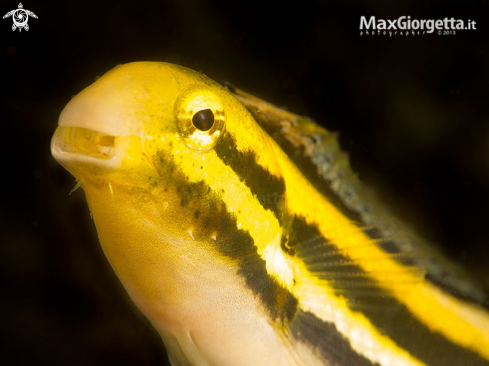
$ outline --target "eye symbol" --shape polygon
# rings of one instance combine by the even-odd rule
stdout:
[[[214,124],[214,115],[211,109],[204,109],[195,113],[192,118],[192,122],[195,128],[196,128],[202,131],[207,131],[211,129]]]

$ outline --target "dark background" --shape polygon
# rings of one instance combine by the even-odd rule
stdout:
[[[165,365],[166,357],[158,336],[128,299],[100,249],[82,190],[68,196],[76,181],[50,157],[49,144],[60,112],[71,97],[117,64],[133,61],[168,61],[196,69],[217,80],[227,80],[242,89],[296,112],[307,114],[329,129],[339,131],[342,147],[350,153],[353,168],[397,214],[410,223],[417,232],[436,243],[489,287],[489,230],[487,226],[489,199],[489,4],[487,0],[471,1],[270,1],[105,1],[61,2],[25,0],[24,8],[33,11],[39,18],[29,20],[30,31],[11,31],[12,18],[0,20],[1,165],[0,234],[0,358],[2,364],[100,365]],[[460,31],[455,35],[359,36],[359,16],[393,19],[406,14],[413,19],[441,19],[445,17],[476,20],[477,30]],[[17,7],[17,1],[0,1],[0,16]]]

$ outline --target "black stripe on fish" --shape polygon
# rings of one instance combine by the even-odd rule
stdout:
[[[327,323],[318,318],[312,313],[299,309],[294,319],[290,325],[290,330],[293,337],[299,341],[307,345],[309,348],[317,350],[321,357],[332,365],[344,365],[367,366],[379,365],[374,363],[364,356],[353,350],[349,341],[345,336],[338,331],[334,323]]]
[[[431,331],[427,325],[419,321],[409,310],[406,306],[393,298],[390,292],[384,289],[358,265],[347,257],[342,256],[341,252],[325,238],[321,236],[316,225],[308,224],[304,218],[295,216],[291,225],[288,237],[288,246],[294,249],[297,257],[303,259],[308,269],[317,276],[326,279],[336,295],[345,298],[350,306],[356,311],[363,313],[380,332],[386,335],[401,347],[409,352],[415,357],[428,365],[483,365],[488,366],[489,362],[475,352],[454,343],[439,333]],[[349,273],[355,274],[361,279],[356,287],[354,280],[351,284],[336,280]],[[328,279],[328,270],[331,274]]]
[[[255,152],[251,151],[237,151],[235,139],[228,133],[227,131],[214,149],[222,161],[234,171],[237,175],[250,189],[252,193],[259,201],[264,208],[272,211],[279,221],[282,222],[282,204],[285,192],[285,183],[282,177],[278,177],[272,174],[265,168],[257,163]]]
[[[269,134],[301,171],[304,175],[323,196],[328,200],[342,213],[351,220],[356,222],[363,223],[360,213],[348,207],[343,198],[338,195],[336,191],[331,188],[330,183],[323,176],[319,174],[317,164],[312,160],[313,156],[305,152],[305,148],[302,144],[298,147],[294,146],[287,138],[286,134],[281,130],[282,126],[277,122],[281,120],[280,113],[280,109],[275,109],[278,111],[276,115],[269,111],[270,114],[262,113],[256,108],[250,106],[246,106],[255,119],[265,131]],[[344,155],[341,151],[337,152],[336,151],[329,154],[325,154],[324,159],[324,163],[330,162],[332,170],[336,168],[333,155],[340,153]]]
[[[181,206],[181,210],[178,214],[183,216],[178,218],[185,225],[192,229],[192,235],[195,240],[205,242],[212,248],[217,249],[219,253],[233,260],[238,265],[238,274],[244,277],[246,284],[260,300],[268,312],[272,320],[283,323],[289,322],[294,316],[297,309],[298,301],[289,290],[280,285],[275,278],[268,274],[265,262],[258,253],[254,241],[249,232],[238,228],[235,215],[228,211],[226,204],[222,200],[222,192],[213,191],[204,181],[192,182],[176,167],[173,161],[165,159],[163,154],[159,154],[157,160],[160,165],[161,172],[165,170],[166,194],[172,195],[168,191],[173,184]]]
[[[298,301],[290,292],[278,283],[276,279],[269,275],[266,269],[266,263],[259,255],[253,239],[247,231],[238,229],[235,216],[228,211],[226,205],[222,202],[218,203],[212,202],[204,208],[200,207],[198,218],[195,219],[196,228],[194,232],[196,239],[208,238],[217,232],[216,240],[211,239],[211,243],[224,255],[237,261],[239,265],[238,273],[245,278],[247,286],[259,297],[270,313],[273,320],[290,320],[294,316]],[[198,216],[194,212],[194,217]]]

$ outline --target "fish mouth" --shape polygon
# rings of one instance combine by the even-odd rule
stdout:
[[[53,157],[62,165],[70,165],[74,162],[92,164],[113,168],[120,166],[122,159],[122,154],[124,149],[123,142],[125,136],[115,136],[89,129],[80,127],[58,126],[53,136],[51,143],[51,149]]]

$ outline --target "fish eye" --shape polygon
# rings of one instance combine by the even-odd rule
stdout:
[[[211,109],[204,109],[195,113],[192,118],[192,122],[194,126],[198,129],[202,131],[207,131],[213,127],[214,123],[214,115]]]
[[[175,121],[179,132],[187,146],[199,150],[205,151],[214,147],[224,132],[225,122],[225,115],[220,97],[211,89],[202,85],[191,85],[180,93],[175,101],[174,108]]]

